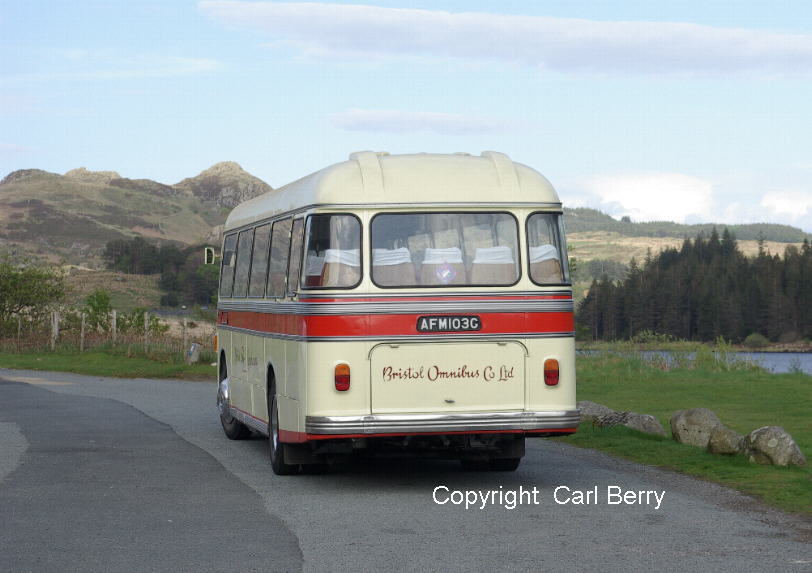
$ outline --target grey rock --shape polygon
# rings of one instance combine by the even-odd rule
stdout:
[[[765,426],[752,431],[745,439],[745,445],[751,462],[781,466],[802,466],[806,464],[806,458],[790,434],[781,427],[775,426]]]
[[[711,432],[714,428],[722,425],[719,419],[711,410],[704,408],[697,408],[693,409],[676,411],[670,419],[670,426],[673,439],[678,442],[703,448],[707,448]]]
[[[614,413],[614,410],[604,405],[589,401],[579,401],[577,404],[577,408],[579,409],[582,421],[586,421],[593,420],[598,417],[608,415]]]
[[[713,428],[711,431],[707,448],[709,452],[715,454],[732,455],[745,452],[744,437],[733,430],[722,425]]]
[[[632,412],[613,412],[605,415],[594,417],[593,424],[600,427],[609,427],[618,425],[622,425],[641,432],[659,436],[667,436],[666,431],[655,417],[651,415]]]
[[[609,427],[619,425],[624,425],[627,421],[629,417],[629,412],[613,412],[611,413],[594,417],[593,421],[593,425],[600,427]]]
[[[666,437],[667,435],[665,430],[658,420],[654,416],[647,414],[640,414],[632,412],[628,412],[627,420],[624,423],[625,426],[649,434]]]

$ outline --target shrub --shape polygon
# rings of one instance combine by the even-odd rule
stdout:
[[[746,337],[743,343],[745,347],[752,348],[763,348],[769,345],[769,340],[763,335],[759,333],[752,333]]]

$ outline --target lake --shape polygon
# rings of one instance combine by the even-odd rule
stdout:
[[[812,353],[805,353],[789,352],[785,353],[769,352],[733,352],[729,354],[736,358],[753,362],[759,365],[766,370],[776,373],[784,373],[799,369],[805,373],[812,375]],[[671,352],[667,351],[641,351],[640,354],[647,357],[658,356],[664,356],[667,360],[671,358]],[[577,352],[588,354],[592,353],[603,352],[598,350],[586,350]],[[693,352],[688,355],[693,359]]]

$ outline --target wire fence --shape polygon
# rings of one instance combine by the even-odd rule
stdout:
[[[49,315],[33,318],[16,315],[0,329],[0,352],[9,353],[44,352],[76,352],[101,351],[132,356],[143,356],[173,362],[216,362],[216,351],[214,347],[215,325],[208,322],[190,320],[186,317],[173,320],[162,319],[150,312],[122,313],[115,311],[99,316],[76,310],[52,311]]]

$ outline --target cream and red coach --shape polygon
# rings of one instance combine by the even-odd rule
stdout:
[[[228,217],[224,230],[218,315],[219,373],[218,405],[223,428],[230,439],[244,438],[253,430],[269,436],[273,470],[281,474],[323,469],[328,461],[343,454],[401,452],[460,458],[466,466],[514,470],[524,454],[524,437],[573,433],[576,427],[573,303],[558,196],[544,176],[500,153],[392,155],[360,151],[344,161],[239,205]]]

